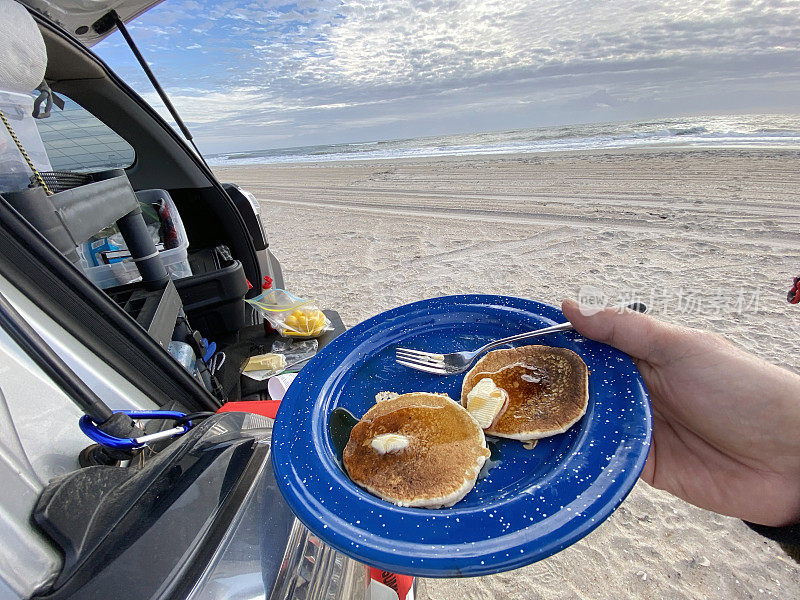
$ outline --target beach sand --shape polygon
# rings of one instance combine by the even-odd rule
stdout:
[[[523,296],[555,304],[593,288],[614,302],[641,299],[661,318],[722,333],[735,342],[777,364],[800,372],[800,308],[785,301],[792,277],[800,272],[800,153],[765,150],[658,150],[472,157],[216,168],[221,180],[235,182],[252,191],[261,202],[273,252],[282,260],[288,289],[338,311],[350,327],[375,313],[412,301],[447,294],[475,292]],[[639,482],[622,506],[589,536],[549,559],[515,571],[481,578],[420,581],[420,598],[435,600],[502,598],[551,599],[800,598],[800,569],[776,544],[753,533],[742,522],[702,510]]]

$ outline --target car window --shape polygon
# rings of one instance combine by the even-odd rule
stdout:
[[[37,119],[36,123],[53,170],[82,172],[97,171],[114,168],[126,168],[133,164],[135,157],[135,151],[127,142],[92,114],[70,99],[61,96],[65,102],[64,110],[53,107],[50,116],[45,119]]]

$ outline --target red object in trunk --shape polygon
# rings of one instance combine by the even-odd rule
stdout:
[[[272,400],[265,400],[261,401],[241,401],[229,402],[225,404],[217,411],[218,413],[231,412],[247,412],[275,419],[280,405],[280,401]]]
[[[391,590],[395,593],[398,600],[414,600],[412,592],[414,581],[414,576],[398,574],[376,568],[370,567],[370,584],[377,582],[381,590],[369,591],[367,597],[371,599],[376,598],[383,599],[392,597]]]

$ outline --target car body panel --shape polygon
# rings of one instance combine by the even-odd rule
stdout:
[[[101,357],[94,354],[63,328],[51,317],[30,301],[6,279],[0,275],[0,288],[25,319],[60,357],[104,402],[115,409],[142,410],[157,410],[159,406],[139,388],[113,368]]]
[[[82,413],[77,406],[4,331],[0,329],[0,467],[0,481],[4,481],[3,504],[4,519],[0,523],[0,537],[4,542],[0,547],[0,598],[26,598],[55,578],[63,563],[61,553],[31,522],[30,516],[38,497],[49,480],[78,469],[77,454],[90,443],[76,425]],[[0,289],[25,319],[72,369],[109,405],[119,409],[151,410],[159,407],[100,358],[90,352],[1,275]]]
[[[0,598],[26,598],[55,578],[62,564],[61,553],[32,523],[30,517],[39,495],[44,488],[49,475],[69,468],[75,470],[77,462],[74,453],[86,445],[84,441],[78,441],[74,431],[65,430],[64,425],[75,421],[82,413],[41,371],[4,331],[0,330],[0,359],[2,366],[0,377],[0,479],[3,483],[2,504],[3,517],[0,524]],[[54,427],[30,427],[39,418],[48,420]],[[37,400],[49,400],[44,407]],[[63,449],[63,453],[52,451],[57,448]]]

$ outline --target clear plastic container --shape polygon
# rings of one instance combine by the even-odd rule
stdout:
[[[88,251],[85,246],[78,249],[80,257],[80,266],[87,277],[96,285],[102,289],[140,281],[141,277],[135,263],[129,258],[118,262],[96,266],[90,266],[90,259],[87,255]],[[165,198],[177,233],[179,245],[173,248],[160,251],[161,258],[168,272],[173,279],[179,279],[191,276],[192,272],[188,259],[188,249],[189,243],[184,226],[176,207],[169,195],[158,190],[159,194]]]
[[[0,91],[0,107],[14,132],[36,168],[40,171],[52,171],[51,165],[32,114],[33,106],[33,97],[27,94]],[[4,124],[0,123],[0,193],[17,191],[28,188],[32,171],[14,142]]]

